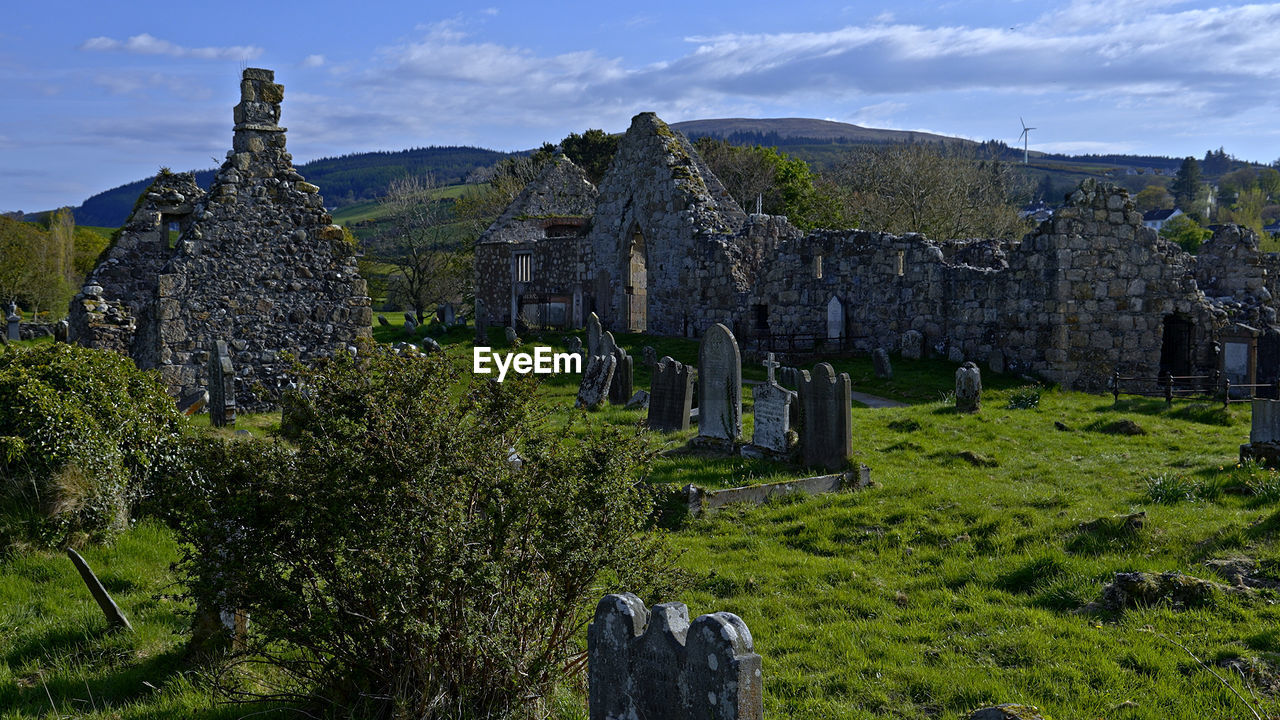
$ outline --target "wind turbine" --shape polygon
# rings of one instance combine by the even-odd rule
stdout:
[[[1023,129],[1019,139],[1024,142],[1024,165],[1028,163],[1028,154],[1029,132],[1037,128],[1026,126],[1021,116],[1019,117]]]

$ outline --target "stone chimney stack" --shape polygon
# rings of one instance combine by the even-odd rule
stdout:
[[[241,99],[234,109],[234,130],[233,153],[249,153],[256,156],[269,153],[270,157],[262,157],[270,164],[275,164],[285,152],[285,128],[278,125],[284,91],[283,85],[274,83],[274,72],[268,69],[246,68],[243,72],[241,84]],[[247,169],[248,157],[237,159],[236,165],[242,170]]]

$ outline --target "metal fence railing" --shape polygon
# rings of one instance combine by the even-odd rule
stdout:
[[[1119,402],[1120,394],[1150,397],[1163,397],[1170,406],[1175,399],[1221,398],[1224,409],[1232,402],[1250,402],[1258,390],[1265,389],[1275,392],[1280,398],[1280,379],[1269,383],[1234,384],[1217,370],[1210,374],[1176,376],[1165,372],[1155,377],[1132,376],[1123,378],[1118,371],[1112,374],[1110,384],[1115,404]]]

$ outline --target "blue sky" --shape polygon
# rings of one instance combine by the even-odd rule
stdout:
[[[271,68],[286,88],[283,116],[295,162],[358,151],[459,144],[521,150],[592,127],[623,131],[633,114],[652,109],[668,122],[713,117],[814,117],[866,125],[1017,142],[1020,115],[1032,126],[1031,147],[1048,151],[1197,155],[1220,146],[1242,158],[1271,163],[1280,152],[1280,5],[1216,4],[1162,0],[1013,3],[957,0],[943,3],[675,2],[652,0],[611,11],[606,3],[553,2],[219,3],[208,11],[193,3],[9,3],[0,32],[0,210],[39,210],[79,202],[95,192],[154,174],[161,165],[177,170],[214,167],[229,149],[239,70],[246,66]]]

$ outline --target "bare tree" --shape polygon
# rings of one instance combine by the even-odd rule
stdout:
[[[381,227],[367,249],[375,259],[394,265],[397,271],[391,277],[390,295],[411,307],[420,324],[436,304],[460,299],[467,291],[471,273],[471,251],[476,235],[475,224],[455,216],[452,200],[440,196],[431,178],[406,177],[392,182],[388,193],[380,202],[383,212]]]
[[[954,147],[938,148],[923,144],[894,144],[881,146],[863,146],[850,151],[835,170],[834,179],[841,192],[847,221],[864,229],[896,233],[919,232],[938,240],[981,237],[988,238],[1017,238],[1027,230],[1027,223],[1018,217],[1015,197],[1020,194],[1021,180],[1014,167],[997,159],[980,156],[977,151]]]

